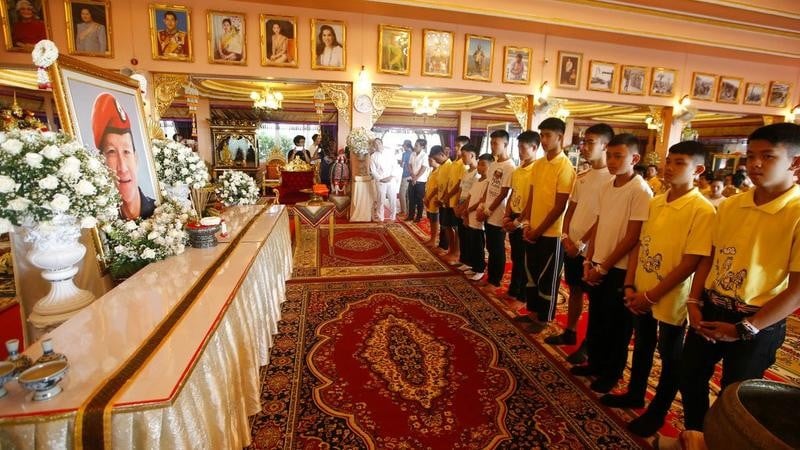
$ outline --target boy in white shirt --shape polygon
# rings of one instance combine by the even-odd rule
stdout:
[[[459,240],[459,270],[465,271],[470,269],[469,262],[465,253],[469,253],[468,246],[468,224],[464,217],[468,205],[465,201],[468,199],[471,188],[477,181],[480,177],[477,170],[478,160],[478,148],[468,143],[461,147],[461,161],[466,168],[459,185],[459,190],[457,195],[458,199],[454,212],[457,223]]]
[[[409,182],[409,214],[406,220],[409,221],[420,222],[422,218],[424,207],[423,200],[425,196],[426,184],[430,173],[428,159],[428,155],[426,151],[427,141],[424,139],[418,139],[415,143],[413,152],[410,158],[411,178]]]
[[[489,167],[493,160],[491,154],[484,154],[479,157],[477,165],[477,171],[480,177],[478,181],[472,184],[465,202],[467,206],[464,210],[464,219],[468,227],[468,242],[466,260],[471,269],[466,271],[465,274],[470,280],[478,281],[483,278],[486,266],[485,257],[485,245],[484,222],[478,218],[478,212],[483,206],[482,202],[488,185],[488,180],[486,176]]]

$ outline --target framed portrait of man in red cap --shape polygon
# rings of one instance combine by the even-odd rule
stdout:
[[[137,81],[121,75],[99,71],[96,67],[68,57],[60,56],[54,71],[54,94],[63,128],[71,132],[89,149],[94,149],[104,156],[106,164],[116,177],[115,183],[122,199],[119,208],[120,218],[132,220],[150,217],[161,198],[149,139],[141,94]]]

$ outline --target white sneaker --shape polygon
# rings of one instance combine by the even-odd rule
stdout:
[[[470,269],[471,270],[468,270],[464,271],[464,275],[468,277],[475,275],[475,272]]]
[[[464,271],[471,270],[471,266],[465,264],[461,264],[457,269],[463,272]]]
[[[482,279],[484,275],[484,273],[482,272],[480,273],[476,273],[472,276],[468,278],[473,281],[478,281]]]

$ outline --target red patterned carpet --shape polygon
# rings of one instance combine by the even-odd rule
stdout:
[[[647,444],[629,436],[613,415],[593,401],[586,388],[564,373],[560,364],[516,328],[486,297],[459,276],[426,277],[404,279],[290,283],[270,362],[264,373],[262,399],[264,410],[253,419],[253,449],[424,449],[541,448],[636,448]]]

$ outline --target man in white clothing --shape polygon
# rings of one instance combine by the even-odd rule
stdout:
[[[389,212],[389,220],[393,221],[396,219],[397,203],[397,186],[394,180],[396,173],[395,167],[397,167],[395,156],[392,152],[384,151],[382,140],[379,137],[373,140],[374,151],[371,156],[370,167],[370,171],[376,186],[376,191],[377,195],[375,203],[375,208],[373,216],[374,220],[381,222],[384,220],[384,212],[388,202]]]

